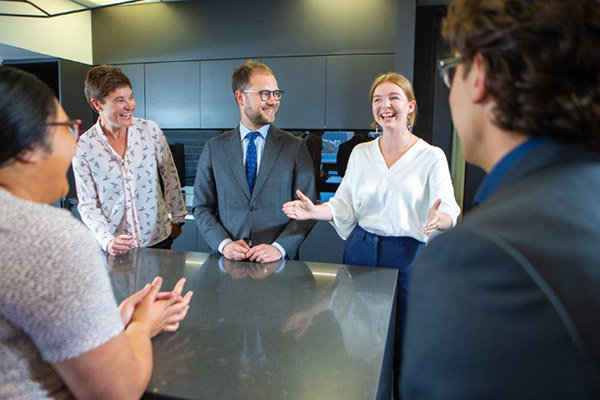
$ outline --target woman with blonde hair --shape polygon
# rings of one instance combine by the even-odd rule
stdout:
[[[412,132],[417,116],[417,104],[412,86],[404,76],[394,72],[388,72],[378,76],[373,82],[370,93],[374,123],[382,128],[382,136],[372,141],[360,144],[353,149],[348,164],[346,174],[334,196],[327,204],[315,205],[301,192],[297,192],[299,199],[283,204],[283,210],[289,218],[301,220],[310,219],[330,221],[338,233],[346,242],[344,253],[344,264],[396,268],[398,272],[397,332],[401,333],[403,328],[408,279],[413,260],[424,245],[429,235],[438,230],[448,230],[455,224],[460,211],[455,199],[447,161],[443,151],[427,143]]]

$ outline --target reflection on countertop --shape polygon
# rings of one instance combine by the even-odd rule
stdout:
[[[250,262],[236,262],[211,254],[148,249],[137,249],[121,257],[108,257],[111,279],[116,298],[120,301],[160,275],[164,278],[163,288],[171,288],[181,276],[187,278],[184,291],[193,290],[194,294],[187,317],[176,334],[160,334],[153,340],[155,365],[147,395],[158,394],[177,398],[226,399],[357,399],[378,398],[388,391],[390,369],[384,356],[394,301],[396,270],[358,267],[287,260],[264,265]]]

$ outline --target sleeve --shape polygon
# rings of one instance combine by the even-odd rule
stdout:
[[[512,399],[525,397],[529,399],[572,398],[577,396],[561,395],[551,392],[579,385],[576,380],[570,385],[555,386],[548,383],[572,378],[581,364],[567,330],[554,309],[521,264],[526,258],[508,243],[483,231],[459,227],[432,240],[419,257],[412,271],[403,346],[401,389],[403,399],[466,399],[485,398],[493,394],[494,398]]]
[[[337,232],[340,237],[345,240],[353,230],[357,223],[357,219],[353,203],[353,195],[355,175],[359,169],[356,165],[357,158],[354,152],[350,156],[345,175],[334,196],[326,204],[331,210],[334,219],[330,222]]]
[[[439,210],[439,212],[448,214],[451,218],[454,226],[455,226],[461,210],[456,201],[448,164],[444,152],[438,148],[434,148],[435,156],[433,164],[429,174],[427,183],[430,195],[430,204],[428,204],[427,209],[431,208],[434,202],[438,199],[442,200]]]
[[[72,162],[78,200],[78,205],[77,207],[83,222],[94,234],[96,240],[103,250],[106,251],[109,242],[115,238],[109,227],[107,219],[102,210],[98,193],[94,174],[86,158],[80,142],[78,146],[76,154]]]
[[[123,325],[110,283],[104,257],[94,242],[88,230],[78,222],[69,216],[69,224],[53,219],[53,223],[39,224],[37,228],[44,229],[44,239],[28,244],[29,253],[22,257],[23,263],[17,273],[3,278],[3,285],[9,285],[17,289],[13,290],[13,297],[3,292],[2,315],[22,330],[34,344],[45,362],[52,363],[71,359],[98,347],[120,334],[123,329]]]
[[[212,142],[208,141],[205,145],[201,154],[198,164],[194,187],[194,195],[193,212],[198,228],[213,252],[217,252],[220,245],[225,239],[231,239],[221,223],[218,213],[218,196],[214,174],[212,166]]]
[[[157,131],[158,135],[158,139],[155,143],[155,154],[159,172],[162,178],[164,185],[164,194],[166,206],[172,218],[172,223],[184,222],[187,212],[179,178],[170,149],[165,136],[161,129],[156,124],[154,127]]]
[[[301,191],[314,202],[316,198],[316,186],[312,160],[304,142],[301,141],[297,147],[294,168],[294,176],[293,180],[291,198],[294,198],[297,190]],[[290,220],[286,225],[284,229],[274,242],[276,242],[284,249],[286,254],[290,260],[294,258],[298,249],[308,234],[309,234],[316,222],[311,220],[305,221]]]

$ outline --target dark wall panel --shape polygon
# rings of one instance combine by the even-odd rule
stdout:
[[[320,56],[318,57],[298,57],[263,59],[263,61],[271,67],[281,89],[285,90],[284,97],[281,102],[277,116],[276,125],[284,129],[323,129],[325,123],[326,57]]]
[[[254,0],[231,0],[227,1],[196,1],[140,5],[133,7],[114,7],[92,11],[93,52],[94,63],[131,63],[157,61],[196,60],[301,55],[313,55],[369,53],[395,53],[397,5],[398,0]],[[413,35],[409,28],[407,35]]]
[[[146,113],[145,108],[145,87],[144,64],[133,64],[131,65],[114,65],[120,67],[123,71],[129,78],[131,82],[135,100],[136,102],[136,109],[134,112],[134,116],[140,118],[145,118]]]
[[[228,60],[206,61],[201,62],[201,107],[202,111],[201,116],[201,127],[209,129],[233,129],[240,121],[240,112],[232,91],[231,80],[232,73],[235,68],[241,64],[244,60],[240,59]]]
[[[172,128],[177,129],[196,128],[200,127],[200,62],[178,62],[176,63],[161,63],[145,65],[146,89],[146,117],[158,123],[161,128]]]
[[[382,73],[394,70],[394,54],[378,55],[361,56],[357,55],[341,56],[331,56],[327,58],[327,82],[326,105],[326,127],[330,129],[371,129],[370,125],[373,120],[372,111],[369,96],[369,91],[372,83],[376,76]]]

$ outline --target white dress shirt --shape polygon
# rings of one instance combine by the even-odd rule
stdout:
[[[163,133],[155,122],[133,117],[133,125],[127,131],[127,147],[124,159],[113,149],[98,122],[80,137],[73,162],[73,166],[79,203],[78,208],[83,222],[94,232],[97,241],[106,252],[109,242],[122,233],[132,235],[136,246],[149,247],[164,240],[171,234],[171,223],[183,222],[187,213],[178,176],[168,144]],[[158,173],[162,176],[164,186],[164,196],[161,192]]]
[[[449,214],[454,225],[461,210],[455,200],[453,186],[444,152],[420,139],[388,169],[379,146],[380,137],[372,141],[357,145],[351,153],[346,174],[334,196],[326,203],[331,209],[333,216],[332,224],[342,239],[347,238],[357,224],[367,231],[380,236],[407,236],[423,242],[428,241],[423,229],[426,224],[428,211],[437,199],[443,199],[438,212]]]
[[[256,146],[257,154],[257,169],[256,174],[258,175],[262,158],[262,155],[270,126],[270,124],[265,125],[255,131],[251,130],[240,123],[239,128],[241,144],[242,144],[242,157],[244,168],[246,163],[246,157],[249,140],[247,134],[251,132],[259,132],[254,142]],[[219,253],[223,254],[223,250],[225,246],[233,240],[228,238],[222,241],[219,245],[218,248]],[[286,253],[282,246],[275,241],[271,244],[278,249],[282,255],[282,258],[285,258]],[[240,237],[235,240],[241,239]]]

